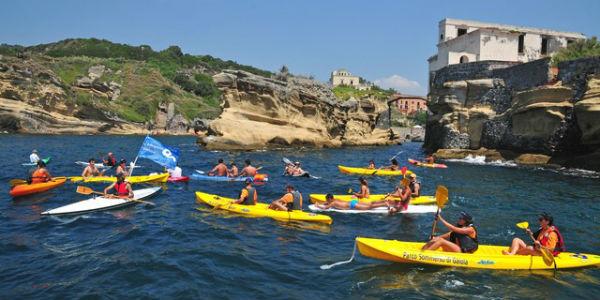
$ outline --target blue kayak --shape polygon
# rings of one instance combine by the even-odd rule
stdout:
[[[260,181],[264,182],[268,181],[268,178],[261,174],[258,174],[254,177],[238,177],[216,176],[212,176],[195,173],[191,175],[191,178],[196,180],[215,181],[241,182],[245,181],[248,179],[250,179],[254,181]]]

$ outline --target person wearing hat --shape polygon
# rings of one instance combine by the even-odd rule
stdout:
[[[42,161],[40,159],[37,163],[37,167],[31,174],[29,180],[29,182],[33,184],[36,183],[41,183],[50,181],[52,178],[50,174],[46,168],[46,164]]]
[[[115,171],[116,175],[122,175],[125,177],[129,176],[129,171],[128,173],[126,165],[126,161],[125,159],[121,159]]]
[[[289,184],[286,187],[286,194],[279,199],[273,201],[269,207],[271,209],[285,211],[298,210],[302,210],[303,199],[301,193],[295,189],[293,185]]]
[[[531,255],[540,256],[541,252],[540,248],[543,247],[552,251],[554,256],[565,250],[563,238],[557,227],[553,225],[553,218],[550,214],[543,212],[538,219],[540,226],[539,230],[534,233],[528,228],[526,230],[527,234],[532,234],[535,240],[534,245],[527,245],[521,238],[514,238],[511,244],[509,251],[503,250],[502,253],[506,255]]]
[[[256,189],[252,184],[253,180],[249,178],[248,177],[245,181],[245,187],[239,192],[241,193],[238,200],[232,202],[236,204],[249,205],[256,205],[258,201],[258,197]]]
[[[36,149],[34,149],[30,155],[30,162],[34,164],[37,164],[38,161],[40,161],[40,157],[39,157]]]
[[[104,194],[106,197],[115,196],[121,198],[133,198],[134,194],[130,183],[125,181],[125,177],[121,174],[120,174],[118,175],[117,176],[117,182],[113,183],[104,189]],[[112,194],[108,194],[108,192],[113,188],[115,192]]]
[[[473,224],[473,218],[467,213],[463,211],[460,214],[457,224],[453,225],[448,222],[439,214],[436,218],[442,222],[451,231],[433,238],[421,248],[423,250],[436,250],[441,247],[444,252],[451,252],[474,253],[478,248],[478,236],[477,231]]]
[[[420,195],[421,188],[421,184],[418,180],[417,182],[417,178],[416,174],[412,173],[409,176],[409,185],[408,185],[411,191],[411,197],[419,197]]]

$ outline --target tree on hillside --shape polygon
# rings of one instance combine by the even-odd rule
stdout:
[[[583,40],[579,40],[572,43],[565,48],[561,49],[553,55],[552,62],[554,66],[561,62],[576,59],[589,57],[600,56],[600,43],[597,39],[597,37],[592,37],[592,38]]]

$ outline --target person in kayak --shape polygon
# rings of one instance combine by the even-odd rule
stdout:
[[[37,164],[38,161],[40,161],[40,158],[38,154],[36,149],[33,149],[31,154],[29,158],[31,163],[36,164]]]
[[[387,204],[390,215],[407,209],[410,202],[412,192],[406,180],[402,182],[397,186],[394,192],[386,195],[386,198],[393,197],[393,199],[387,200]]]
[[[374,160],[370,160],[368,165],[367,169],[376,169],[376,166]]]
[[[417,178],[416,174],[412,173],[409,176],[409,181],[408,188],[409,186],[411,192],[410,196],[413,197],[418,197],[422,194],[420,194],[421,188],[421,184],[418,180],[417,182]]]
[[[126,165],[126,161],[125,159],[121,159],[115,171],[116,176],[121,175],[122,175],[125,177],[129,176],[129,171],[128,173]]]
[[[502,253],[506,255],[529,255],[540,256],[541,252],[540,248],[543,247],[549,249],[553,254],[555,256],[564,251],[564,243],[563,238],[557,227],[553,225],[553,217],[549,214],[544,212],[539,216],[538,220],[540,224],[540,228],[533,234],[528,227],[526,230],[528,234],[532,234],[536,242],[532,245],[527,245],[521,238],[514,238],[510,247],[509,251],[503,250]]]
[[[293,176],[301,176],[305,174],[306,173],[301,167],[301,163],[298,161],[296,161],[293,166]]]
[[[430,164],[434,164],[435,162],[434,156],[430,154],[431,155],[429,155],[425,158],[424,163]]]
[[[245,166],[242,170],[240,174],[240,176],[254,177],[257,173],[257,168],[256,168],[251,165],[251,161],[248,159],[246,159],[245,162]]]
[[[269,207],[271,209],[285,211],[298,210],[302,210],[303,199],[301,193],[295,189],[293,185],[288,184],[286,187],[286,194],[278,200],[273,201]]]
[[[359,199],[365,198],[369,198],[370,194],[370,190],[369,189],[367,180],[363,177],[359,177],[360,187],[360,192],[356,193],[353,193],[353,195]]]
[[[340,210],[369,210],[374,208],[372,203],[368,203],[357,201],[359,200],[354,199],[350,201],[345,201],[334,199],[333,194],[328,194],[325,196],[326,202],[321,204],[318,203],[314,205],[320,209],[328,209],[332,208]]]
[[[238,177],[239,175],[239,171],[237,166],[235,162],[231,162],[231,167],[228,171],[228,177]]]
[[[167,169],[168,174],[169,172],[169,177],[174,178],[178,178],[182,177],[182,170],[177,164],[176,167],[172,169]]]
[[[219,158],[218,163],[210,172],[209,170],[208,175],[210,176],[227,176],[227,167],[224,163],[224,160]]]
[[[248,205],[255,205],[258,201],[258,197],[256,189],[252,184],[253,180],[249,178],[245,180],[245,187],[240,191],[240,195],[238,200],[234,201],[233,203],[237,204]]]
[[[81,175],[83,178],[85,180],[91,177],[97,176],[101,176],[103,173],[102,171],[101,173],[95,165],[95,159],[92,158],[88,160],[88,164],[84,169]]]
[[[103,158],[103,164],[106,166],[112,167],[116,167],[117,165],[117,160],[115,156],[114,156],[112,152],[108,152],[107,157],[105,158]]]
[[[133,198],[134,194],[130,183],[125,181],[125,177],[122,175],[117,175],[117,181],[104,189],[104,193],[105,197],[115,196],[121,198]],[[107,192],[114,188],[114,193],[112,194],[107,194],[109,193]]]
[[[31,184],[48,182],[48,181],[52,180],[52,178],[49,172],[46,168],[46,164],[41,160],[40,159],[37,163],[37,167],[32,173],[29,181]]]
[[[287,163],[284,170],[284,175],[293,176],[294,174],[295,169],[294,164],[290,163]]]
[[[399,164],[397,160],[395,158],[391,160],[391,165],[384,168],[384,169],[393,171],[397,171],[400,170]]]
[[[443,251],[450,252],[473,253],[478,249],[478,236],[476,228],[474,227],[472,217],[467,213],[463,211],[460,214],[457,225],[453,225],[446,221],[440,214],[436,218],[442,222],[446,227],[450,229],[450,232],[433,238],[421,248],[423,250],[436,250],[441,247]]]

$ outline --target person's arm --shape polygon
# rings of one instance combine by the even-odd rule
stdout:
[[[88,168],[89,167],[85,167],[83,171],[82,172],[81,177],[84,177],[82,178],[87,179],[87,175],[86,177],[87,172],[86,172]]]
[[[258,199],[258,197],[256,189],[254,190],[254,194],[253,201],[256,206]]]
[[[246,167],[245,168],[244,167],[239,175],[241,177],[246,176],[247,172]]]
[[[420,189],[420,184],[414,184],[415,190],[416,191],[412,191],[411,196],[412,196],[416,197],[419,193]]]
[[[243,202],[244,200],[244,198],[248,197],[248,191],[245,189],[243,189],[240,194],[240,195],[239,199],[232,201],[232,203],[237,204],[239,204]]]
[[[303,200],[302,195],[300,192],[300,197],[299,201],[300,205],[300,210],[304,209],[303,208]]]
[[[466,227],[460,228],[453,225],[448,222],[440,215],[439,216],[439,220],[450,230],[459,234],[469,234],[473,233],[474,229],[471,227]]]
[[[45,171],[47,178],[48,181],[52,180],[52,176],[51,175],[47,169],[45,169]]]
[[[104,191],[103,190],[105,196],[107,195],[109,190],[113,189],[116,183],[112,183],[112,184],[105,188]]]
[[[127,183],[127,189],[129,193],[128,196],[129,198],[133,198],[134,196],[133,190],[131,184],[129,183]]]

